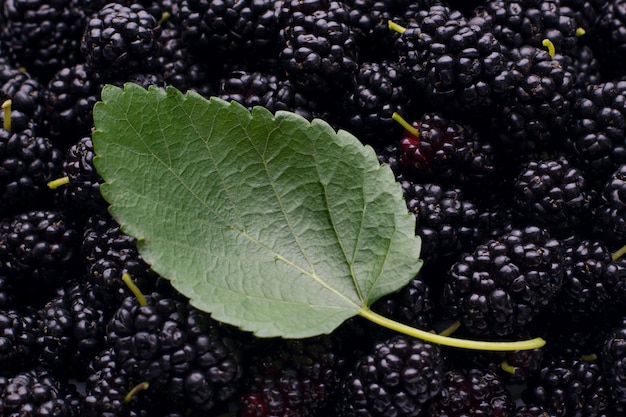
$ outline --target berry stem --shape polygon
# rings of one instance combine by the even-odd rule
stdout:
[[[131,277],[129,273],[123,273],[122,278],[123,281],[134,295],[137,299],[141,307],[142,306],[146,306],[147,302],[144,296],[141,292],[137,285],[133,282]]]
[[[554,44],[547,38],[542,41],[542,45],[548,49],[548,52],[551,59],[553,59],[555,55],[555,48]]]
[[[503,360],[500,365],[501,369],[506,372],[510,374],[515,375],[516,371],[516,369],[515,367],[510,365],[506,360]]]
[[[390,30],[394,31],[400,34],[403,34],[406,30],[406,28],[390,20],[388,22],[388,26]]]
[[[506,351],[527,350],[539,348],[545,345],[545,340],[541,338],[536,338],[522,341],[510,342],[499,342],[479,341],[443,336],[414,328],[410,326],[402,324],[380,315],[374,312],[368,308],[364,307],[359,310],[359,315],[377,324],[389,329],[432,343],[439,344],[445,346],[476,350],[491,351]]]
[[[124,397],[124,403],[129,403],[138,392],[148,389],[149,385],[150,384],[146,381],[143,382],[138,384],[131,389]]]
[[[419,137],[419,131],[415,127],[410,124],[396,112],[394,112],[392,116],[392,119],[401,125],[406,130],[410,133],[416,137]]]
[[[449,336],[455,332],[460,326],[460,321],[457,320],[451,324],[446,328],[442,331],[438,333],[441,336]]]
[[[612,254],[612,261],[616,261],[621,258],[625,253],[626,255],[626,245],[624,245]]]
[[[4,121],[3,126],[6,131],[10,132],[11,130],[11,114],[12,100],[10,99],[6,99],[2,104],[2,108],[4,112],[3,117],[4,117]]]
[[[47,184],[48,187],[53,190],[63,185],[69,184],[70,180],[68,176],[66,176],[53,180],[49,181]]]

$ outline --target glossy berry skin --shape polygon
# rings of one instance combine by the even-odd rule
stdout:
[[[574,166],[565,158],[543,160],[530,160],[522,168],[513,185],[515,206],[519,214],[533,222],[548,228],[553,236],[570,235],[573,231],[578,230],[587,224],[587,220],[591,215],[592,195],[589,191],[583,172]]]
[[[395,60],[386,60],[379,62],[361,62],[354,78],[354,87],[347,91],[343,105],[347,120],[347,127],[363,142],[368,143],[374,147],[381,148],[394,142],[391,139],[402,134],[402,127],[392,119],[394,111],[402,115],[409,114],[411,103],[408,88],[407,78],[401,66]]]
[[[34,365],[36,360],[36,340],[38,331],[35,313],[32,309],[27,309],[23,311],[12,308],[0,311],[0,370],[0,374],[5,374],[12,375],[18,372],[26,370]]]
[[[619,167],[622,164],[626,163],[626,147],[620,140],[624,135],[626,123],[626,81],[618,79],[617,80],[590,84],[580,89],[580,97],[575,103],[573,110],[573,118],[566,144],[568,152],[572,153],[572,160],[584,169],[587,180],[594,184],[597,188],[601,187]]]
[[[0,130],[0,215],[5,217],[41,207],[50,206],[52,191],[47,187],[48,182],[61,176],[63,157],[63,152],[52,143],[47,137],[37,136],[31,124],[31,128],[25,129],[20,132],[10,132],[4,129]]]
[[[337,417],[381,417],[385,416],[410,417],[420,416],[426,408],[426,403],[440,393],[443,383],[443,360],[438,347],[418,340],[400,336],[394,336],[376,344],[371,352],[360,358],[344,380],[338,394]]]
[[[89,135],[80,139],[66,151],[63,166],[63,172],[68,178],[69,182],[57,190],[59,203],[67,213],[70,213],[75,219],[85,221],[88,216],[94,217],[97,213],[104,214],[108,205],[100,193],[100,186],[102,179],[96,170],[93,164],[94,151],[92,139]]]
[[[266,417],[279,415],[304,417],[317,415],[326,407],[330,405],[336,390],[343,368],[342,358],[337,354],[336,340],[331,336],[325,335],[306,339],[262,341],[249,351],[253,358],[247,370],[239,392],[237,417]]]
[[[505,68],[505,59],[502,46],[492,33],[479,25],[469,22],[461,12],[441,3],[436,2],[428,7],[417,9],[396,44],[400,61],[410,71],[412,94],[429,101],[431,108],[446,112],[456,117],[477,115],[493,106],[495,97],[492,85],[493,81]]]
[[[621,164],[613,173],[609,180],[604,183],[596,208],[593,229],[593,235],[602,240],[612,247],[618,248],[623,245],[623,241],[626,236],[626,219],[623,214],[626,213],[626,164]]]
[[[94,291],[100,294],[114,312],[117,308],[119,303],[132,293],[122,281],[122,275],[127,272],[142,290],[148,292],[156,286],[157,276],[150,269],[137,250],[136,238],[122,232],[118,223],[109,215],[96,213],[87,219],[83,232],[82,241],[80,245],[80,253],[88,273],[87,278],[94,286]]]
[[[76,267],[75,261],[78,250],[79,236],[72,222],[67,219],[61,212],[45,210],[37,210],[6,218],[0,224],[0,269],[9,276],[16,286],[26,289],[34,285],[41,289],[39,296],[43,296],[47,290],[57,287],[65,278],[67,273]]]
[[[4,416],[43,416],[66,417],[79,417],[82,398],[75,387],[56,378],[43,367],[38,367],[33,369],[21,372],[10,378],[0,391],[0,408]]]
[[[72,0],[61,0],[52,2],[24,0],[10,0],[3,2],[2,12],[7,21],[0,32],[0,38],[3,44],[3,51],[8,54],[14,65],[28,68],[30,73],[34,75],[44,83],[55,73],[62,68],[76,64],[81,60],[80,47],[80,41],[85,18],[84,10]]]
[[[90,69],[83,62],[73,66],[62,68],[52,76],[45,89],[44,100],[47,111],[47,120],[49,132],[54,142],[65,149],[73,145],[84,136],[88,136],[93,125],[93,107],[100,97],[100,91],[103,86],[102,77],[98,71]]]
[[[433,183],[415,183],[408,181],[401,181],[402,187],[407,206],[410,212],[415,214],[416,220],[416,234],[422,238],[422,256],[428,269],[432,266],[440,265],[437,269],[446,268],[464,252],[470,250],[472,240],[473,228],[476,223],[478,211],[474,203],[466,197],[462,189],[458,187],[447,188]]]
[[[453,417],[461,415],[481,415],[495,417],[508,417],[515,406],[510,393],[505,386],[504,380],[491,370],[484,370],[476,368],[465,369],[447,371],[442,377],[442,388],[440,394],[429,403],[428,415],[434,417]]]
[[[289,77],[301,90],[311,97],[316,98],[322,98],[330,93],[336,97],[339,92],[345,92],[351,78],[358,68],[357,61],[358,53],[350,27],[347,9],[341,2],[331,1],[328,6],[318,5],[313,12],[305,12],[297,10],[289,10],[287,19],[279,38],[282,46],[279,56],[280,64]]]
[[[211,319],[209,315],[194,308],[186,301],[158,293],[153,293],[147,297],[147,305],[141,305],[133,295],[125,299],[109,322],[107,328],[106,345],[113,348],[121,369],[128,373],[131,387],[147,381],[150,385],[149,394],[151,401],[176,408],[184,406],[194,412],[207,413],[232,398],[242,374],[240,345],[221,324]]]
[[[626,357],[623,355],[626,348],[626,325],[623,321],[613,329],[607,336],[603,345],[601,354],[603,370],[611,392],[616,401],[623,405],[626,403]]]
[[[104,74],[111,76],[122,74],[128,75],[140,70],[156,58],[159,47],[158,38],[160,34],[160,29],[154,16],[148,13],[142,5],[138,3],[127,6],[117,3],[108,3],[92,16],[85,27],[80,48],[88,67]]]
[[[515,229],[499,238],[480,245],[471,253],[465,255],[449,269],[445,280],[443,298],[444,308],[450,316],[459,319],[463,327],[475,335],[511,336],[526,328],[536,315],[547,308],[561,289],[565,276],[565,270],[563,266],[564,249],[560,240],[551,238],[545,230],[534,226],[529,226],[522,229]]]
[[[93,292],[91,284],[80,279],[72,279],[57,289],[54,296],[37,311],[38,323],[37,345],[39,362],[63,378],[71,377],[80,380],[85,380],[89,362],[103,349],[107,318],[104,307]]]
[[[597,363],[577,359],[561,358],[555,358],[546,362],[535,376],[529,379],[528,384],[523,394],[523,398],[525,402],[542,406],[557,417],[591,417],[602,416],[610,401],[609,389],[601,366]]]

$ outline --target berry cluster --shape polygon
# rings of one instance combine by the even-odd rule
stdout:
[[[626,404],[626,186],[626,9],[622,0],[281,0],[4,0],[0,9],[0,388],[0,416],[191,417],[226,415],[240,417],[418,417],[422,416],[575,417],[624,416]],[[142,260],[134,238],[125,234],[108,212],[99,190],[101,180],[93,165],[93,108],[105,83],[120,86],[127,82],[188,90],[253,106],[292,111],[309,120],[319,118],[350,132],[377,152],[380,163],[389,165],[402,187],[408,211],[416,216],[416,234],[422,238],[423,268],[406,287],[375,302],[372,310],[419,329],[493,341],[545,338],[545,348],[514,352],[478,352],[442,347],[380,329],[358,317],[349,320],[331,334],[304,340],[260,339],[216,321],[192,306]]]

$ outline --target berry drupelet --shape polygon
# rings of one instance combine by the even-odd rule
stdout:
[[[527,403],[541,406],[556,417],[601,417],[609,404],[610,398],[609,388],[600,365],[594,362],[579,359],[555,358],[546,361],[540,370],[527,381],[527,385],[522,395],[523,399]]]
[[[622,321],[617,324],[607,336],[602,347],[601,358],[601,363],[603,371],[611,392],[616,401],[622,405],[626,404],[626,358],[624,354],[626,347],[626,322]]]
[[[98,71],[90,69],[82,62],[73,66],[61,69],[50,79],[45,90],[44,101],[46,107],[47,125],[51,139],[64,149],[74,144],[83,137],[89,135],[93,124],[93,107],[100,97],[100,91],[104,84]]]
[[[80,43],[85,17],[82,7],[72,0],[60,0],[52,2],[25,0],[9,0],[4,2],[2,11],[6,21],[0,31],[3,53],[7,55],[16,67],[24,67],[31,74],[45,84],[52,75],[62,68],[77,64],[82,59],[80,51]]]
[[[505,69],[505,59],[502,46],[494,35],[481,26],[469,21],[458,11],[437,3],[425,9],[418,9],[405,28],[399,29],[402,33],[396,44],[400,63],[410,71],[412,94],[429,103],[429,108],[446,112],[449,116],[470,118],[493,106],[494,102],[493,80]]]
[[[313,98],[318,99],[330,94],[338,98],[350,87],[351,79],[358,67],[358,52],[349,23],[348,11],[345,5],[339,1],[321,2],[312,2],[312,9],[297,6],[298,2],[285,2],[286,9],[283,26],[280,32],[281,49],[279,53],[280,64],[288,76],[301,91]]]
[[[25,129],[20,132],[16,132],[0,129],[0,214],[4,217],[39,208],[52,208],[52,191],[47,187],[48,182],[59,177],[62,171],[63,151],[55,146],[47,137],[37,136],[33,129]]]
[[[100,193],[100,185],[102,181],[93,164],[94,151],[91,137],[86,135],[66,151],[63,169],[64,177],[59,178],[61,184],[56,187],[59,206],[77,221],[86,221],[88,217],[92,217],[96,214],[106,215],[106,209],[108,205]],[[67,183],[63,183],[66,178]]]
[[[593,232],[596,237],[603,240],[609,247],[617,249],[624,244],[626,237],[626,218],[624,215],[626,212],[626,163],[617,168],[601,190],[595,213],[593,228]]]
[[[361,62],[354,78],[354,87],[347,91],[343,105],[342,119],[347,119],[342,124],[362,141],[377,148],[381,148],[394,142],[394,138],[401,135],[402,129],[400,125],[393,120],[393,113],[405,114],[409,113],[411,106],[408,90],[407,80],[399,64],[391,60],[377,62]]]
[[[88,273],[87,279],[94,285],[94,290],[115,310],[121,300],[132,294],[122,279],[123,274],[128,273],[141,289],[146,292],[155,287],[158,277],[145,262],[137,250],[136,239],[122,232],[118,223],[109,214],[95,214],[87,219],[84,230],[82,243],[80,249],[83,261]]]
[[[190,47],[189,51],[195,56],[196,60],[206,63],[213,72],[226,62],[228,67],[235,65],[254,65],[256,61],[262,61],[277,56],[278,36],[280,28],[278,7],[283,3],[270,0],[243,1],[227,0],[212,1],[208,0],[182,0],[179,5],[179,16],[182,40]]]
[[[165,292],[159,293],[154,292],[145,297],[145,301],[132,296],[126,297],[107,325],[106,345],[113,348],[120,368],[129,374],[130,387],[146,382],[150,385],[145,393],[156,404],[179,409],[183,407],[191,412],[208,413],[234,396],[242,373],[241,347],[229,328],[213,320],[208,314],[196,309],[176,295],[172,296]]]
[[[0,407],[3,416],[24,416],[28,415],[37,416],[72,417],[81,417],[82,397],[75,386],[57,379],[53,376],[43,367],[38,367],[20,373],[8,379],[7,383],[0,389]]]
[[[89,363],[103,348],[104,342],[106,319],[105,308],[93,292],[90,283],[82,279],[71,279],[57,289],[54,296],[38,310],[38,320],[39,328],[37,336],[38,357],[41,364],[53,372],[55,376],[80,380],[85,380]]]
[[[562,287],[565,277],[564,259],[565,255],[563,245],[560,240],[551,238],[545,229],[534,226],[529,226],[522,228],[517,228],[499,238],[480,245],[471,253],[462,256],[461,260],[453,264],[446,275],[442,300],[444,308],[449,316],[459,319],[464,329],[475,336],[514,336],[526,328],[541,311],[547,309]]]
[[[422,183],[430,182],[448,186],[462,187],[466,193],[479,197],[495,183],[496,168],[494,151],[490,143],[481,136],[472,125],[448,118],[442,113],[424,113],[421,117],[406,128],[399,141],[395,141],[381,152],[380,159],[390,165],[398,178]]]
[[[18,372],[24,371],[35,365],[37,358],[37,337],[38,327],[36,313],[33,308],[19,309],[15,309],[12,308],[0,310],[0,375],[5,376],[11,376]]]
[[[440,271],[444,270],[464,252],[469,251],[473,240],[473,233],[478,213],[477,209],[472,201],[466,198],[462,189],[457,187],[446,188],[436,184],[429,183],[421,184],[408,181],[401,181],[403,191],[409,211],[415,214],[416,220],[416,234],[422,238],[422,252],[421,257],[425,260],[424,269],[432,272],[432,276],[437,276]]]
[[[572,161],[583,168],[589,181],[596,187],[600,187],[605,183],[620,164],[626,163],[626,148],[622,140],[626,132],[626,80],[618,80],[592,84],[580,89],[580,96],[573,109],[572,125],[569,130],[569,137],[566,143],[567,150],[572,154]]]
[[[73,223],[60,212],[52,210],[36,210],[5,218],[0,223],[0,270],[9,277],[16,287],[22,290],[30,290],[34,287],[38,288],[37,296],[46,298],[49,291],[57,287],[67,279],[67,275],[73,270],[77,268],[76,262],[80,240],[79,235]]]
[[[530,160],[523,166],[513,185],[515,206],[519,215],[537,224],[548,228],[552,236],[562,236],[570,234],[588,225],[588,219],[591,215],[592,196],[589,190],[584,176],[581,170],[571,165],[568,159],[562,157],[557,159],[539,160]]]
[[[337,387],[343,366],[342,360],[337,353],[336,339],[332,336],[325,335],[304,339],[279,339],[257,342],[254,348],[249,350],[252,359],[247,367],[238,396],[238,417],[268,417],[277,415],[308,417],[316,416],[330,404]]]
[[[362,417],[366,416],[377,417],[389,416],[404,417],[418,417],[427,409],[427,402],[439,394],[443,384],[443,358],[438,347],[419,340],[397,335],[376,344],[371,352],[360,358],[339,387],[336,416],[341,417]]]
[[[19,132],[32,127],[37,135],[45,135],[47,132],[47,117],[45,112],[44,99],[45,90],[44,85],[28,72],[21,69],[3,56],[0,59],[0,103],[4,105],[8,104],[6,100],[10,100],[10,121],[3,120],[7,110],[0,112],[0,118],[5,126],[10,122],[11,132]]]
[[[563,286],[554,304],[554,311],[577,318],[603,313],[610,314],[620,302],[619,284],[607,270],[612,262],[612,254],[602,241],[588,239],[571,243],[565,242],[565,266],[566,274]]]
[[[516,48],[526,45],[541,47],[544,39],[549,39],[554,45],[557,51],[567,53],[578,45],[581,31],[587,31],[590,27],[584,27],[584,20],[571,8],[565,5],[565,1],[545,0],[515,0],[509,1],[497,0],[486,2],[484,6],[489,16],[488,21],[491,30],[500,42],[510,48]]]
[[[275,75],[258,72],[252,72],[241,70],[236,70],[227,74],[220,82],[217,96],[227,101],[236,101],[251,110],[253,106],[262,106],[267,108],[278,87],[279,78]]]
[[[159,46],[158,40],[160,33],[160,29],[155,18],[145,10],[141,4],[135,3],[128,6],[117,3],[108,3],[90,18],[85,27],[81,42],[80,49],[89,68],[108,78],[112,78],[121,74],[127,75],[144,70],[155,64]]]
[[[500,417],[508,417],[514,408],[514,404],[511,394],[506,388],[504,380],[491,370],[485,369],[473,368],[469,369],[453,369],[445,372],[442,378],[442,386],[440,394],[432,399],[428,406],[428,417],[453,417],[465,415]]]
[[[498,102],[497,111],[497,137],[503,148],[511,149],[513,153],[521,152],[540,152],[560,144],[561,139],[572,120],[572,108],[578,96],[577,79],[576,69],[572,64],[572,58],[557,51],[553,55],[548,48],[540,46],[523,45],[517,48],[507,49],[505,53],[505,65],[492,84]]]

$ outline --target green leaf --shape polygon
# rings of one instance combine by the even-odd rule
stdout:
[[[400,188],[388,166],[381,166],[374,151],[345,131],[336,132],[322,120],[310,122],[290,112],[272,114],[260,106],[250,112],[236,102],[228,103],[215,97],[208,100],[195,93],[183,94],[174,88],[146,90],[132,83],[122,89],[107,85],[94,109],[94,164],[105,182],[100,191],[111,205],[110,212],[128,234],[137,237],[140,254],[158,274],[166,278],[197,307],[212,314],[217,319],[256,333],[260,336],[306,337],[329,332],[381,297],[404,286],[420,270],[420,238],[415,236],[415,218],[408,212]]]

